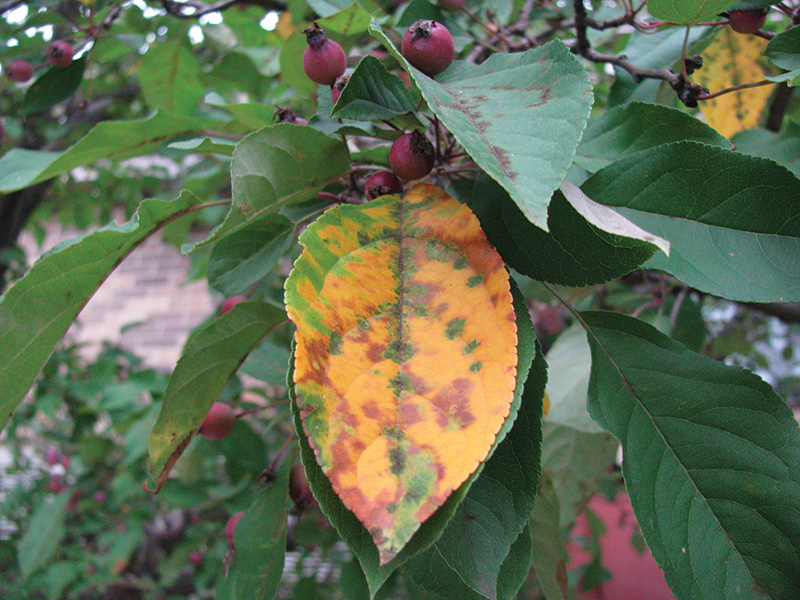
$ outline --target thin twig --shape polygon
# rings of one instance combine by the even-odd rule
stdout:
[[[210,13],[219,12],[237,4],[252,4],[270,10],[281,12],[287,9],[286,3],[281,0],[221,0],[212,4],[208,4],[199,0],[187,0],[182,2],[178,2],[174,0],[161,0],[162,5],[169,15],[185,19],[195,19]]]
[[[711,99],[729,93],[745,89],[775,84],[775,82],[765,80],[757,82],[742,84],[721,90],[717,92],[699,95],[695,98],[699,101]]]

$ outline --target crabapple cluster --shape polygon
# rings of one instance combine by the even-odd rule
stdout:
[[[55,40],[48,46],[47,53],[47,62],[56,67],[67,67],[73,62],[74,50],[70,43],[64,40]],[[36,69],[46,65],[35,67],[28,61],[23,59],[17,59],[10,62],[3,67],[4,72],[8,78],[17,83],[26,83],[32,78]]]

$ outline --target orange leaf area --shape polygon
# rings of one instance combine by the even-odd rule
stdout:
[[[340,206],[328,211],[299,238],[305,248],[286,284],[286,302],[289,315],[297,327],[294,380],[302,424],[320,465],[342,501],[368,529],[379,551],[381,565],[393,559],[415,532],[485,460],[510,409],[514,396],[516,365],[516,325],[508,274],[497,251],[490,245],[472,211],[433,185],[417,185],[402,197],[386,195],[362,206]]]
[[[765,69],[762,63],[764,50],[768,42],[760,37],[733,32],[729,27],[722,27],[711,43],[703,53],[704,65],[693,76],[697,82],[709,89],[712,93],[738,85],[757,82],[764,79]],[[700,102],[701,111],[708,123],[723,135],[730,138],[736,133],[745,129],[757,127],[760,116],[773,90],[773,85],[743,89]]]

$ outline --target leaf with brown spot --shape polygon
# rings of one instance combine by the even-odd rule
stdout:
[[[559,187],[571,165],[589,115],[592,103],[592,88],[585,68],[561,41],[554,41],[523,52],[493,54],[480,65],[457,60],[433,79],[410,65],[382,30],[374,18],[369,30],[410,74],[430,109],[463,147],[471,159],[506,190],[528,220],[541,229],[548,231],[547,209],[554,191]]]
[[[305,433],[321,467],[344,504],[366,527],[379,551],[382,566],[392,560],[418,529],[484,461],[511,409],[516,385],[517,333],[508,274],[499,255],[488,242],[471,210],[432,185],[417,185],[403,197],[385,196],[362,206],[341,206],[327,212],[299,238],[305,248],[286,284],[286,304],[290,318],[297,325],[294,378],[298,408]]]

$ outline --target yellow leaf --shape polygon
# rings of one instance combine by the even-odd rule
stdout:
[[[757,36],[733,32],[729,27],[723,27],[703,54],[704,66],[692,77],[712,93],[741,84],[758,82],[764,79],[765,71],[760,62],[765,48],[768,42]],[[757,127],[759,118],[772,91],[772,86],[763,86],[731,92],[709,100],[700,101],[700,108],[708,123],[723,135],[730,137],[742,130]]]
[[[327,212],[300,237],[304,250],[286,284],[286,302],[289,316],[297,326],[294,379],[302,424],[319,463],[345,506],[363,523],[378,547],[381,565],[388,563],[403,547],[418,528],[484,462],[513,403],[517,357],[516,326],[508,275],[500,256],[488,242],[473,212],[435,186],[418,184],[404,196],[383,196],[363,206],[341,206]]]
[[[297,28],[292,24],[292,17],[290,11],[286,11],[281,13],[276,25],[275,30],[282,41],[287,41]]]

